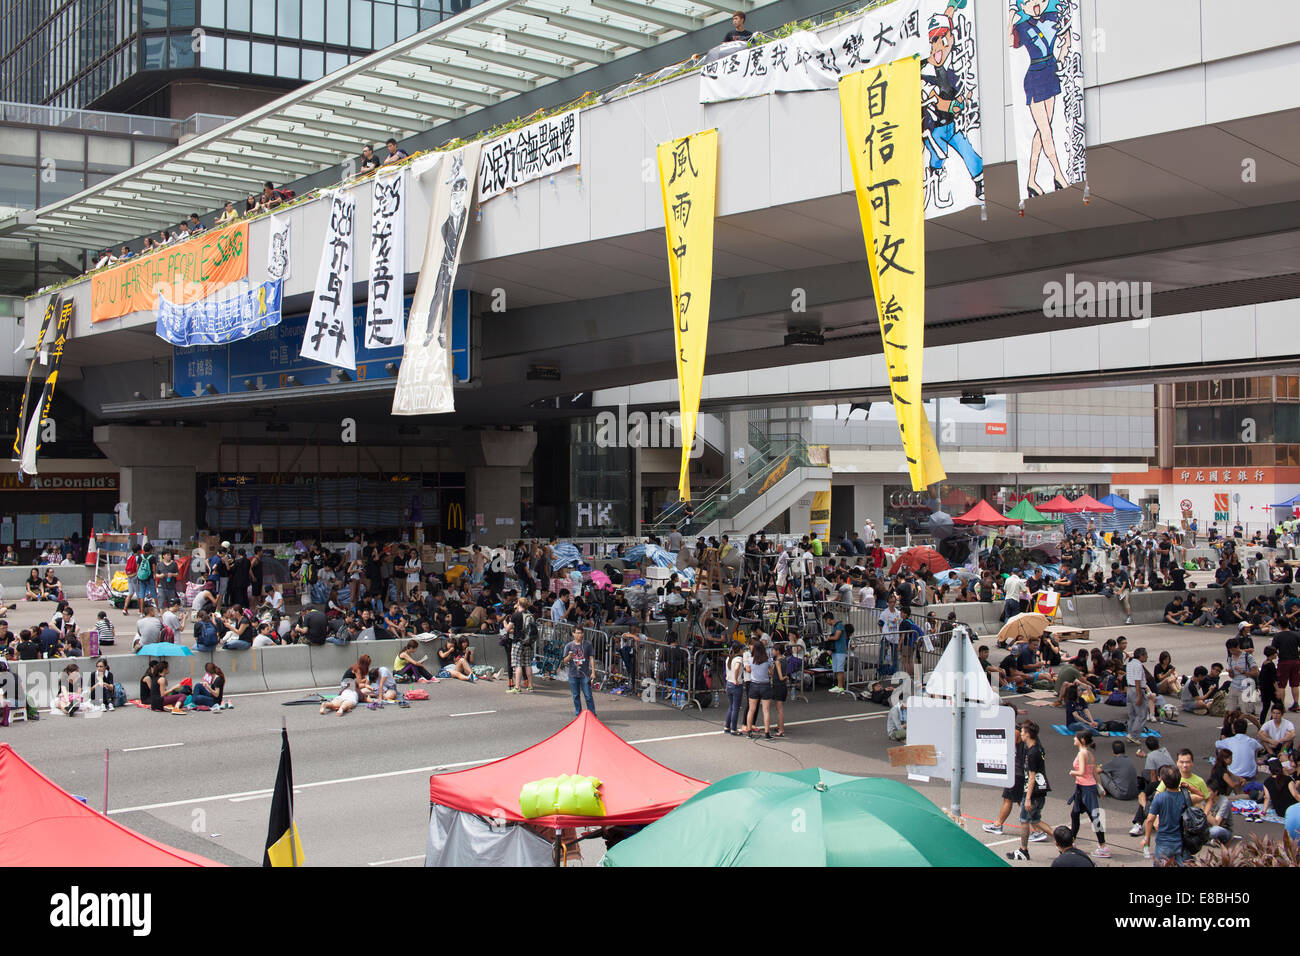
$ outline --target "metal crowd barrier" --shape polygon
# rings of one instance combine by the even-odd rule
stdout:
[[[556,622],[537,618],[538,635],[532,665],[535,674],[539,676],[567,680],[567,675],[561,667],[563,649],[573,638],[575,626],[564,622]],[[607,632],[589,627],[582,627],[583,635],[593,648],[593,689],[604,687],[611,673],[614,643]]]
[[[852,625],[854,630],[853,637],[857,637],[880,634],[879,608],[869,607],[837,601],[824,603],[825,611],[832,613],[837,621],[842,621]]]

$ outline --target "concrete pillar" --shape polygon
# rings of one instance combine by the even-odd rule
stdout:
[[[150,529],[152,537],[159,538],[158,523],[162,520],[176,520],[181,522],[181,541],[185,542],[196,533],[196,476],[199,470],[215,470],[220,437],[219,428],[134,427],[125,425],[95,426],[94,437],[96,444],[120,471],[120,500],[129,503],[133,530]]]
[[[863,524],[867,518],[871,519],[878,532],[883,533],[884,523],[884,503],[883,484],[877,482],[857,484],[854,487],[854,510],[857,523],[855,530],[861,533]]]
[[[480,437],[485,465],[467,469],[466,519],[475,543],[487,546],[500,546],[520,536],[522,469],[530,463],[537,443],[537,434],[531,431],[482,431]],[[475,523],[482,514],[482,524]]]

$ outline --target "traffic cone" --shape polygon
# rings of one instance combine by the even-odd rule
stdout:
[[[89,567],[93,567],[97,566],[98,556],[98,551],[96,539],[93,527],[92,527],[86,554],[85,562],[85,566]]]
[[[149,541],[147,533],[147,526],[145,526],[142,531],[142,535],[140,543],[142,549],[149,544]]]

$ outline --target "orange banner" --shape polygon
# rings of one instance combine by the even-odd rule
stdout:
[[[154,311],[157,306],[157,296],[160,288],[169,300],[177,304],[197,301],[248,275],[248,223],[240,222],[223,229],[213,229],[188,240],[124,262],[92,277],[92,322],[98,322],[140,311]]]

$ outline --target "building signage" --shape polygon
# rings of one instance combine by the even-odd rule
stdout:
[[[118,486],[118,474],[100,473],[102,474],[50,474],[31,476],[27,482],[20,484],[14,474],[0,474],[0,491],[116,490]]]

